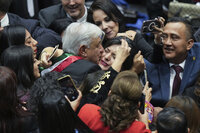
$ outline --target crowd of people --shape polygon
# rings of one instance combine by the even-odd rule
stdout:
[[[38,19],[26,19],[15,14],[9,13],[9,8],[12,0],[0,0],[0,132],[5,133],[118,133],[200,133],[200,42],[194,38],[195,32],[190,22],[185,18],[178,17],[166,18],[156,16],[155,20],[159,22],[161,27],[153,27],[155,32],[150,33],[154,36],[154,41],[151,45],[141,33],[130,27],[127,27],[124,16],[115,4],[110,0],[94,0],[88,9],[85,5],[85,0],[61,0],[61,3],[39,10]],[[61,80],[66,79],[68,76],[69,80],[61,84]]]

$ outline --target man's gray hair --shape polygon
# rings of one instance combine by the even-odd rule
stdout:
[[[64,32],[63,39],[62,37],[63,48],[64,52],[71,53],[77,55],[78,55],[79,49],[81,45],[84,45],[88,47],[89,48],[92,41],[92,39],[97,39],[95,38],[101,37],[103,31],[97,26],[91,23],[85,22],[80,22],[82,23],[76,22],[74,22],[68,26]]]

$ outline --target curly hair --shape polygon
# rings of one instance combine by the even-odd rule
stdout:
[[[139,98],[141,97],[142,93],[142,86],[139,81],[137,74],[131,71],[124,71],[120,73],[119,73],[115,80],[114,81],[111,87],[111,94],[102,105],[100,112],[102,116],[102,122],[103,120],[105,126],[109,126],[109,131],[112,132],[118,132],[121,130],[128,128],[132,123],[138,116],[138,106]]]

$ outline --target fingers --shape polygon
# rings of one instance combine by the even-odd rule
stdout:
[[[150,102],[152,98],[152,92],[151,94],[152,88],[150,87],[149,89],[149,82],[147,81],[145,85],[143,91],[144,96],[145,94],[145,101],[146,101]]]
[[[80,99],[82,98],[82,94],[80,90],[77,90],[79,94],[77,99],[81,100]]]
[[[137,51],[139,52],[134,56],[133,60],[133,64],[132,69],[134,71],[138,74],[142,72],[144,70],[145,66],[143,55],[141,55],[141,51]]]
[[[139,50],[137,54],[136,53],[135,58],[137,58],[141,55],[141,51]]]
[[[77,90],[79,94],[77,98],[78,99],[73,100],[75,101],[70,101],[66,95],[65,96],[66,99],[70,104],[73,110],[74,110],[75,112],[78,107],[80,103],[81,97],[82,99],[82,94],[80,90]]]
[[[144,64],[144,59],[142,54],[141,56],[141,51],[137,51],[139,52],[135,55],[134,59],[135,61],[133,62],[140,62],[140,64]]]
[[[155,26],[154,25],[154,29],[155,29],[160,32],[163,33],[163,29],[159,28]]]
[[[148,90],[149,88],[149,82],[147,81],[144,87],[144,90]]]
[[[44,53],[41,55],[41,58],[40,62],[41,66],[45,67],[46,68],[47,68],[52,65],[52,61],[48,61],[48,59],[50,55],[48,53]]]
[[[128,50],[129,53],[131,50],[131,48],[129,46],[127,41],[123,39],[121,39],[121,47],[123,47],[123,48]]]
[[[162,17],[158,17],[158,19],[161,23],[161,27],[164,27],[165,19]]]

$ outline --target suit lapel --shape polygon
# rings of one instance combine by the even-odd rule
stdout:
[[[195,58],[193,55],[193,54],[190,50],[188,53],[188,56],[187,56],[185,65],[183,73],[183,78],[182,79],[180,88],[179,93],[182,93],[183,92],[185,87],[186,87],[186,85],[188,82],[190,78],[190,74],[192,73],[195,62],[195,60],[193,60],[193,56]]]
[[[160,83],[161,94],[163,98],[164,99],[168,100],[169,99],[170,85],[169,87],[170,81],[170,72],[169,63],[166,61],[165,61],[160,64],[158,70],[159,68]]]

